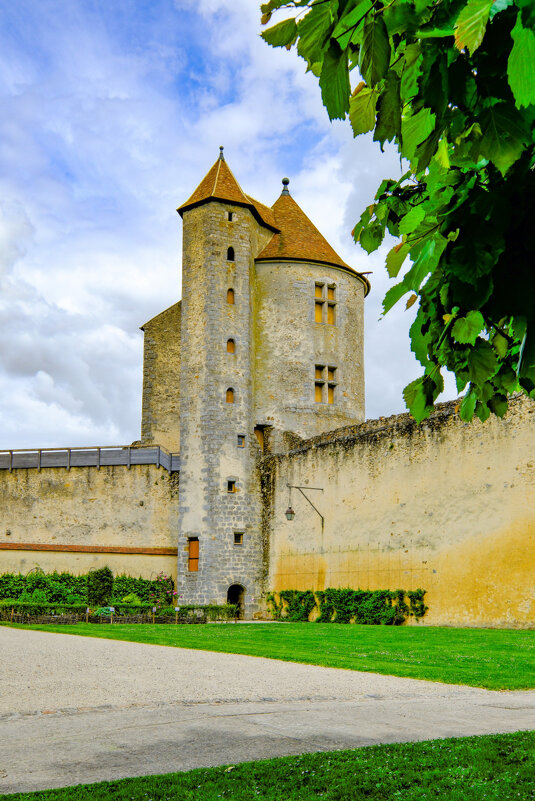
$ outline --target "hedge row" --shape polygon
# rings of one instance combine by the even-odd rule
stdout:
[[[284,590],[267,596],[268,607],[276,620],[296,621],[305,621],[347,623],[401,625],[410,617],[421,619],[428,609],[424,602],[425,590],[419,589],[414,591],[396,590],[363,590],[329,588],[323,591],[312,591]]]
[[[79,576],[64,572],[45,573],[37,569],[26,575],[5,573],[0,575],[0,600],[22,600],[29,603],[96,604],[109,603],[117,606],[128,595],[135,595],[143,604],[153,604],[172,599],[173,589],[172,579],[162,574],[151,580],[123,575],[113,576],[108,567]]]
[[[12,616],[21,616],[34,617],[60,615],[74,615],[85,620],[88,608],[86,604],[59,604],[15,602],[5,602],[0,602],[0,620],[8,621]],[[238,610],[236,605],[226,604],[224,605],[185,605],[179,607],[179,618],[185,618],[199,616],[207,620],[229,620],[236,617]],[[117,622],[121,617],[145,615],[152,619],[153,607],[148,605],[115,604],[113,615]],[[175,608],[168,606],[157,607],[156,616],[176,619]],[[90,609],[89,613],[90,617],[110,617],[110,607],[98,607]]]

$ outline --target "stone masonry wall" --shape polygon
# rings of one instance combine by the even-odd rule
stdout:
[[[245,610],[248,617],[257,610],[262,566],[262,546],[259,521],[260,509],[255,463],[258,448],[253,433],[251,387],[251,302],[249,276],[254,257],[271,234],[257,223],[249,209],[212,201],[184,212],[183,261],[181,404],[180,408],[181,474],[180,526],[178,568],[179,589],[185,600],[192,602],[225,602],[229,585],[238,584],[245,589]],[[200,559],[198,572],[188,571],[188,538],[199,538]],[[235,353],[226,351],[229,337],[235,340]],[[234,390],[234,403],[226,403],[226,390]],[[234,532],[243,534],[243,544],[234,544]],[[227,302],[228,288],[234,289],[234,305]],[[234,247],[235,260],[227,260],[227,247]],[[228,492],[228,481],[235,481],[235,492]],[[244,447],[238,447],[238,435],[245,436]],[[233,221],[228,221],[228,212],[233,212]]]
[[[181,352],[180,347],[181,303],[180,301],[152,319],[143,326],[144,338],[142,415],[141,432],[141,444],[146,445],[159,444],[172,452],[178,452],[180,445],[179,431],[180,373]]]
[[[455,412],[455,402],[441,405],[429,420],[418,426],[406,414],[333,431],[306,441],[290,453],[267,458],[265,466],[265,514],[270,542],[268,589],[321,589],[329,587],[426,589],[429,609],[423,624],[491,626],[535,626],[535,403],[524,397],[512,399],[506,418],[464,424]],[[296,490],[291,497],[296,516],[290,523],[283,515],[288,502],[287,483],[323,488],[323,493],[310,491],[309,496],[326,518],[322,537],[320,520]]]

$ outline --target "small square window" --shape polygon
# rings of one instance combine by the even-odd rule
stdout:
[[[246,439],[245,435],[237,435],[237,447],[241,448],[245,448],[245,443]]]
[[[233,480],[228,480],[227,483],[227,492],[230,493],[235,493],[236,491],[236,482]]]
[[[237,545],[243,545],[243,540],[244,536],[243,532],[234,532],[234,544]]]

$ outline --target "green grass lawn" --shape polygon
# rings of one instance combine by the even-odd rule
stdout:
[[[474,629],[297,623],[180,625],[122,624],[80,624],[70,626],[62,625],[20,626],[33,629],[178,647],[251,655],[311,664],[496,689],[514,690],[535,688],[535,631],[522,630]]]
[[[5,795],[6,801],[144,801],[215,801],[222,798],[243,801],[259,798],[265,801],[311,801],[316,798],[332,801],[496,801],[524,801],[535,798],[535,732],[521,732],[513,734],[463,738],[369,747],[356,750],[313,754],[245,763],[234,766],[192,770],[188,772],[128,779],[47,791]]]

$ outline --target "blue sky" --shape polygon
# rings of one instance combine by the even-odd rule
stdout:
[[[279,196],[281,176],[289,175],[293,196],[342,256],[359,270],[373,270],[373,290],[367,302],[366,345],[367,417],[402,412],[401,389],[419,372],[408,346],[409,314],[400,309],[379,322],[381,299],[388,284],[383,266],[384,252],[369,257],[351,242],[350,230],[382,178],[400,174],[394,153],[382,154],[368,136],[353,140],[347,123],[330,124],[322,107],[317,83],[294,52],[269,48],[260,38],[259,12],[253,0],[39,0],[20,0],[3,6],[0,18],[0,88],[3,112],[0,122],[0,318],[4,343],[0,351],[0,448],[128,443],[140,436],[142,337],[139,326],[180,297],[181,225],[175,209],[192,192],[225,144],[226,159],[245,191],[270,205]]]

